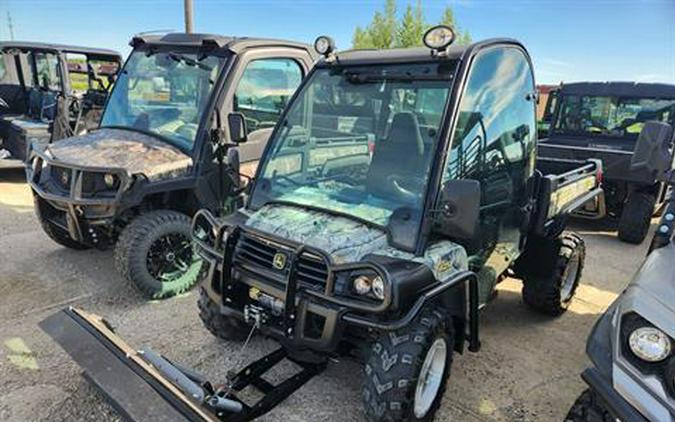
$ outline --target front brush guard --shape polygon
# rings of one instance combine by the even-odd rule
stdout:
[[[83,375],[98,389],[121,415],[132,421],[173,421],[178,420],[201,421],[243,421],[250,420],[265,414],[319,373],[325,369],[325,363],[309,363],[295,362],[303,369],[275,386],[261,376],[288,356],[282,348],[252,363],[231,378],[227,396],[223,397],[223,392],[214,390],[212,384],[199,374],[171,362],[162,356],[150,350],[136,351],[116,335],[108,323],[99,316],[71,307],[58,312],[39,323],[40,328],[48,334],[67,352],[84,371]],[[264,394],[262,399],[250,406],[233,394],[252,385]]]

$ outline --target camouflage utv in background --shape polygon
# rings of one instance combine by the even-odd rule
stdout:
[[[130,41],[133,49],[122,70],[103,112],[100,127],[86,134],[43,147],[35,144],[27,174],[35,199],[35,208],[45,232],[57,243],[75,249],[115,247],[115,264],[120,273],[151,298],[163,298],[185,291],[197,283],[203,262],[193,253],[190,236],[190,218],[197,209],[205,208],[222,216],[236,207],[241,189],[240,171],[252,174],[269,135],[285,104],[314,62],[310,47],[294,42],[194,34],[138,35]]]

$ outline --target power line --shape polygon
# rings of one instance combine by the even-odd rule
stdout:
[[[12,41],[14,41],[14,31],[11,15],[9,11],[7,11],[7,16],[8,24],[10,39]]]

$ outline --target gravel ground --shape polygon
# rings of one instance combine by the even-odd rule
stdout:
[[[36,326],[38,322],[67,305],[75,305],[105,317],[116,327],[119,334],[136,347],[148,346],[215,379],[222,379],[235,360],[238,345],[217,341],[202,326],[196,311],[196,292],[161,302],[147,302],[115,273],[110,252],[93,251],[75,252],[58,246],[43,234],[33,212],[31,195],[21,172],[2,170],[0,174],[0,421],[33,420],[118,420],[116,413],[80,375],[79,369],[59,347]],[[483,348],[479,354],[468,353],[456,357],[451,378],[437,420],[477,421],[561,421],[574,400],[584,387],[579,375],[588,362],[584,354],[585,339],[595,320],[626,285],[644,257],[646,245],[634,246],[619,242],[613,229],[596,224],[576,223],[574,228],[585,237],[588,252],[582,285],[570,310],[561,318],[551,319],[532,313],[521,302],[519,281],[507,280],[500,285],[499,296],[482,314],[480,324]],[[329,365],[325,373],[314,379],[262,419],[266,421],[350,421],[363,419],[359,398],[360,367],[353,362],[343,361]],[[275,349],[273,341],[254,338],[245,358],[251,360]],[[292,368],[280,368],[279,373],[287,373]]]

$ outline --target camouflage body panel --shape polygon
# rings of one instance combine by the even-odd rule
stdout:
[[[179,177],[187,173],[193,165],[192,158],[175,147],[154,137],[136,132],[121,129],[103,128],[86,134],[62,140],[49,146],[45,151],[47,155],[66,165],[73,165],[87,167],[112,168],[123,168],[130,174],[143,174],[151,181]]]
[[[412,254],[395,249],[387,244],[387,236],[384,231],[345,217],[336,216],[299,207],[283,205],[267,205],[250,214],[245,226],[273,235],[320,249],[327,253],[335,264],[356,263],[369,254],[393,257],[422,263],[428,266],[439,281],[443,281],[459,270],[468,269],[468,260],[466,252],[462,246],[448,241],[440,241],[428,247],[423,256],[417,257]]]

